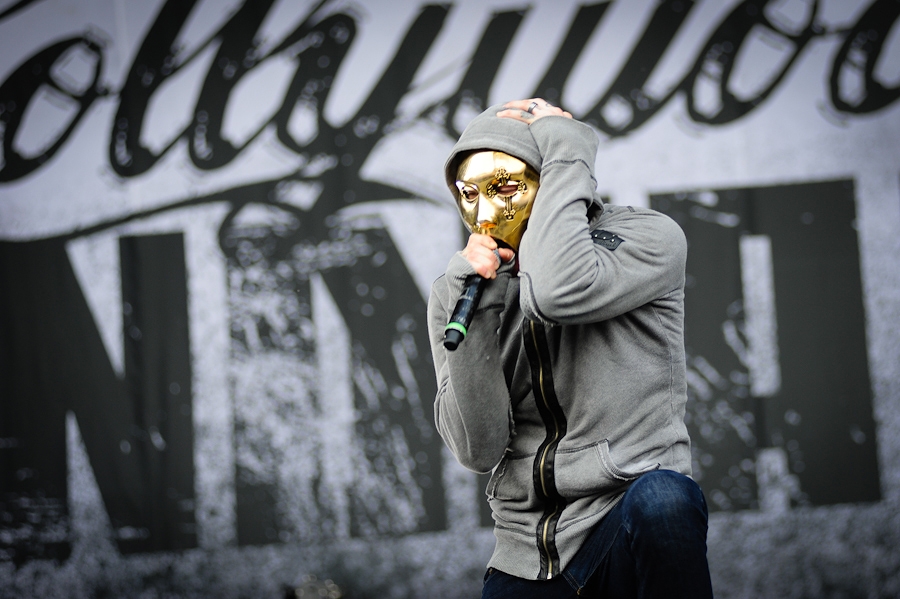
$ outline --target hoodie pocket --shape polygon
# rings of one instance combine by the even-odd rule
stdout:
[[[624,470],[615,463],[610,454],[608,440],[604,440],[578,449],[556,451],[556,486],[559,493],[569,500],[616,490],[639,477],[642,473],[659,468],[659,463],[635,470]]]
[[[518,455],[507,453],[495,469],[490,479],[486,492],[489,499],[526,503],[533,494],[532,483],[532,473],[534,456]]]

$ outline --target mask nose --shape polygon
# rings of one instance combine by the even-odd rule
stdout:
[[[476,220],[476,225],[484,229],[492,229],[497,226],[496,215],[497,217],[496,210],[491,201],[483,196],[480,196],[478,202]]]

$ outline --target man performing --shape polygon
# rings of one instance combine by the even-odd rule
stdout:
[[[652,210],[603,204],[595,190],[594,166],[599,138],[590,127],[539,98],[494,106],[475,118],[461,135],[445,165],[445,176],[471,235],[465,248],[451,258],[445,274],[435,281],[429,301],[429,330],[438,384],[435,411],[437,430],[462,465],[476,472],[494,471],[486,491],[495,522],[496,547],[488,565],[482,598],[575,597],[712,597],[706,554],[707,508],[701,490],[691,478],[690,440],[683,420],[686,398],[683,310],[686,240],[677,223]],[[478,307],[461,343],[453,352],[444,347],[445,328],[469,278],[476,274],[486,279]]]

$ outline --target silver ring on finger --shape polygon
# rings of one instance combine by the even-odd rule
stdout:
[[[538,107],[538,103],[533,101],[528,107],[525,111],[531,114],[534,114],[534,110]]]

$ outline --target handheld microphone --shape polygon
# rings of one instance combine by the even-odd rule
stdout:
[[[454,351],[465,338],[472,319],[474,315],[487,280],[478,274],[467,277],[463,291],[445,328],[443,343],[445,348],[450,351]],[[502,263],[499,253],[495,248],[494,253]]]
[[[476,310],[487,279],[475,274],[467,278],[463,291],[445,328],[443,343],[446,350],[454,351],[465,338],[470,324]]]

